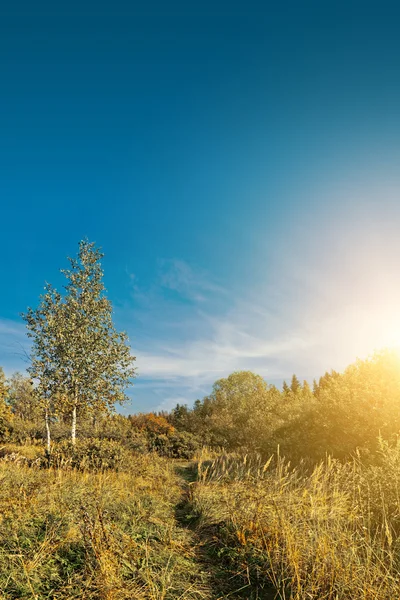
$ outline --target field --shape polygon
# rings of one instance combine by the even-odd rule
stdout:
[[[206,584],[198,570],[187,531],[176,523],[174,511],[182,492],[173,465],[155,455],[133,456],[129,469],[123,472],[112,471],[94,472],[60,468],[38,468],[3,460],[0,466],[0,585],[1,599],[44,598],[67,599],[78,598],[130,599],[195,598],[209,597]]]
[[[204,455],[191,462],[161,458],[154,454],[131,454],[129,464],[117,469],[72,468],[69,464],[47,468],[40,462],[41,450],[35,446],[4,446],[0,463],[0,586],[2,600],[55,598],[116,599],[274,598],[285,599],[334,599],[392,600],[400,597],[399,451],[382,446],[380,464],[366,466],[358,459],[342,464],[329,458],[311,469],[303,464],[294,469],[278,454],[266,462],[256,456],[230,454],[210,458]]]

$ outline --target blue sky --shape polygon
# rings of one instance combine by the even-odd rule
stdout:
[[[208,393],[214,380],[238,369],[251,369],[278,384],[294,372],[310,379],[330,368],[339,368],[381,346],[400,343],[399,227],[400,223],[400,45],[398,41],[399,14],[394,3],[370,5],[364,2],[208,3],[117,3],[8,5],[0,21],[0,188],[2,212],[0,322],[0,361],[7,373],[24,368],[23,352],[28,346],[19,313],[36,304],[45,281],[62,286],[60,270],[85,235],[103,247],[105,279],[118,327],[128,331],[140,373],[126,411],[170,408],[177,402],[190,402]]]

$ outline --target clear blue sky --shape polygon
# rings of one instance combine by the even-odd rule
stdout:
[[[19,313],[37,302],[45,281],[62,286],[59,270],[76,251],[79,240],[85,236],[103,246],[106,287],[115,308],[115,323],[128,331],[140,371],[128,411],[169,408],[179,401],[191,402],[208,392],[213,381],[237,369],[252,369],[274,383],[295,373],[311,379],[331,367],[337,368],[383,344],[400,342],[400,171],[400,63],[399,18],[395,3],[316,2],[84,3],[10,3],[0,18],[0,162],[1,226],[0,363],[8,373],[25,367],[20,352],[27,346]]]

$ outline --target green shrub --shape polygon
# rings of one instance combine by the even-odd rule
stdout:
[[[6,441],[9,437],[9,424],[7,420],[0,415],[0,441]]]
[[[148,436],[141,432],[133,430],[130,434],[129,438],[125,442],[126,446],[131,450],[137,453],[144,454],[150,451]]]
[[[86,470],[102,471],[111,469],[116,471],[127,470],[132,459],[132,453],[117,442],[110,440],[92,439],[76,440],[75,446],[70,440],[63,440],[54,446],[51,454],[50,461],[51,466],[59,468],[71,468],[81,470]]]
[[[192,433],[175,431],[170,434],[149,435],[149,449],[157,452],[161,456],[171,458],[192,459],[195,453],[199,450],[201,445],[198,439]]]
[[[9,427],[9,441],[18,444],[28,444],[37,441],[43,441],[45,438],[44,422],[40,423],[26,420],[19,417],[14,417]]]

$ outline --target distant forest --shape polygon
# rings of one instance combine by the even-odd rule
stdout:
[[[169,412],[139,414],[126,417],[109,410],[105,404],[85,418],[78,420],[77,437],[107,439],[121,442],[129,448],[144,452],[153,450],[164,456],[190,458],[202,445],[229,450],[255,451],[265,456],[275,451],[278,445],[282,454],[294,462],[304,458],[316,461],[329,454],[340,459],[350,458],[357,451],[367,456],[378,448],[379,439],[394,442],[400,429],[400,359],[397,353],[387,350],[375,354],[366,360],[358,360],[342,373],[334,371],[326,372],[311,388],[306,381],[300,382],[296,375],[280,390],[266,382],[261,376],[248,371],[238,371],[216,382],[210,395],[195,402],[194,406],[178,405]],[[19,443],[46,440],[43,406],[37,399],[30,377],[15,372],[7,381],[1,369],[0,374],[0,440]],[[51,416],[52,437],[56,441],[70,437],[70,415],[68,407]]]

